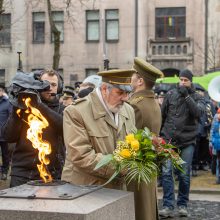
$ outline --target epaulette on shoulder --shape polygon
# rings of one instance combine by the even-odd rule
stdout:
[[[140,96],[135,98],[129,103],[132,104],[136,104],[144,99],[144,97],[142,96]]]
[[[81,98],[74,100],[72,103],[72,105],[76,105],[86,100],[85,98]]]

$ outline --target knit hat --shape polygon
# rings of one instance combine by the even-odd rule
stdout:
[[[192,83],[192,79],[193,75],[191,71],[187,69],[183,69],[185,70],[181,70],[179,74],[179,77],[183,77],[188,78]]]

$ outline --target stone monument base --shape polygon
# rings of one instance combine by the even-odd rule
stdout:
[[[111,189],[102,188],[72,200],[63,200],[35,199],[13,198],[0,198],[0,220],[135,220],[134,202],[133,193],[119,190],[115,190]],[[11,188],[10,191],[16,188]]]

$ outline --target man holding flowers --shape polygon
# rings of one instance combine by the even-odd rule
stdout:
[[[105,183],[112,175],[116,171],[110,166],[104,167],[95,171],[94,169],[98,162],[100,162],[104,155],[113,153],[116,147],[117,140],[123,140],[127,134],[131,133],[136,130],[135,125],[134,109],[128,104],[126,102],[128,98],[128,94],[131,90],[130,82],[131,76],[135,71],[133,70],[118,70],[112,70],[99,72],[98,75],[102,76],[102,83],[100,88],[96,88],[94,91],[84,98],[76,100],[73,104],[67,107],[64,112],[64,139],[67,150],[66,160],[62,175],[62,179],[77,185],[100,185]],[[124,182],[123,178],[119,178],[106,186],[117,189],[122,189]]]

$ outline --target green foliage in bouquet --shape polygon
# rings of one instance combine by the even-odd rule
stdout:
[[[141,182],[150,183],[152,179],[158,175],[159,168],[167,159],[171,160],[174,166],[183,172],[181,166],[184,162],[180,157],[177,150],[175,146],[165,142],[162,138],[156,136],[147,128],[127,135],[124,141],[118,141],[116,149],[114,150],[112,154],[105,155],[101,161],[96,165],[95,170],[107,165],[111,164],[115,170],[114,174],[109,179],[106,184],[110,182],[117,176],[120,174],[124,174],[124,178],[128,184],[132,181],[136,181],[139,185]]]

